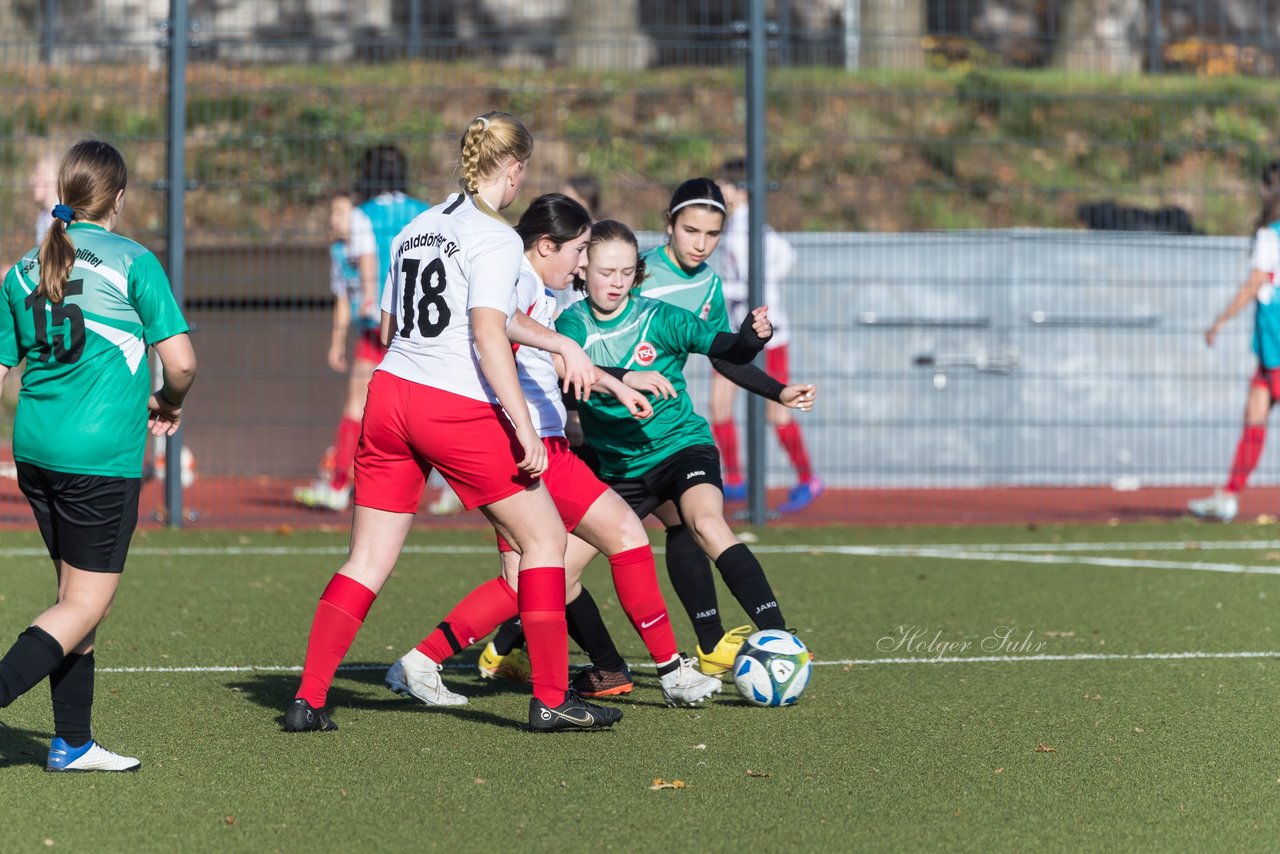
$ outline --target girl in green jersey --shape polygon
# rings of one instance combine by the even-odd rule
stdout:
[[[134,771],[140,761],[105,750],[92,739],[91,714],[94,692],[94,645],[96,629],[109,613],[136,524],[145,435],[173,435],[181,422],[183,401],[194,377],[195,359],[183,318],[159,262],[145,247],[113,233],[123,202],[128,173],[120,152],[105,142],[87,139],[70,148],[59,166],[53,221],[39,248],[28,253],[8,272],[0,292],[9,321],[0,324],[0,378],[26,358],[13,441],[19,485],[33,510],[57,576],[57,601],[27,627],[0,661],[0,709],[49,677],[55,732],[45,768],[50,771]],[[153,392],[145,354],[154,346],[162,364],[163,385]]]

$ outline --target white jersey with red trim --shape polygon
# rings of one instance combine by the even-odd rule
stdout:
[[[469,310],[480,307],[502,310],[509,320],[516,309],[516,285],[523,256],[522,241],[511,227],[480,211],[466,195],[458,193],[414,218],[397,236],[392,245],[392,259],[382,297],[381,309],[393,316],[390,348],[378,368],[407,380],[482,401],[499,402],[481,373],[469,319]]]
[[[720,275],[727,310],[732,328],[737,329],[748,312],[749,230],[748,206],[742,203],[734,209],[725,226],[717,252],[710,262]],[[787,241],[766,225],[764,233],[764,256],[765,264],[764,287],[764,304],[769,308],[769,318],[774,330],[773,336],[766,345],[766,349],[774,349],[789,343],[789,329],[781,298],[779,284],[795,264],[795,251]]]

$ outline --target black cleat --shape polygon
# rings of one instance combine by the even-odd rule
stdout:
[[[607,729],[622,718],[622,710],[588,703],[572,691],[565,694],[565,701],[559,706],[552,708],[547,706],[535,697],[530,701],[529,720],[529,727],[532,732],[548,733],[566,731],[591,731]]]
[[[287,732],[334,731],[338,729],[337,724],[324,709],[314,709],[304,698],[296,698],[286,710],[283,730]]]
[[[604,670],[593,665],[578,672],[570,682],[570,691],[582,698],[596,698],[629,694],[633,691],[633,681],[629,668],[624,664],[623,669],[619,671]]]

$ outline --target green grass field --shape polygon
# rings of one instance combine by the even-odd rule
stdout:
[[[114,613],[100,634],[96,732],[105,745],[144,759],[137,775],[48,775],[42,769],[52,722],[43,685],[0,713],[0,850],[76,851],[565,850],[1013,850],[1272,848],[1280,825],[1280,628],[1280,528],[1252,525],[1206,527],[1186,522],[1112,527],[762,530],[757,547],[791,622],[818,657],[813,683],[796,708],[749,707],[731,688],[702,710],[665,709],[652,669],[641,668],[622,723],[613,732],[539,737],[522,731],[528,696],[522,688],[480,682],[467,657],[447,680],[473,701],[459,710],[428,709],[382,688],[384,667],[421,637],[460,595],[492,572],[496,563],[482,534],[418,532],[367,621],[330,696],[341,731],[329,734],[283,734],[278,720],[294,689],[314,603],[344,550],[345,537],[318,533],[161,532],[138,535]],[[52,575],[34,534],[0,538],[0,638],[5,646],[52,595]],[[643,662],[642,648],[615,603],[603,567],[593,566],[586,577],[630,660]],[[675,615],[682,647],[693,643],[686,619]],[[651,790],[655,778],[684,782],[684,788]],[[726,594],[724,611],[741,615]]]

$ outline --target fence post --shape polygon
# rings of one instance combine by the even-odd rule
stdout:
[[[168,273],[174,297],[179,306],[184,306],[184,225],[186,181],[184,156],[186,109],[186,90],[185,81],[189,24],[187,0],[170,0],[168,76],[167,180],[166,257]],[[165,497],[167,525],[173,528],[181,527],[184,520],[184,502],[181,465],[183,432],[181,427],[166,443]]]
[[[765,173],[766,41],[765,0],[751,0],[748,25],[747,110],[747,177],[749,201],[748,210],[748,307],[763,305],[764,283],[764,232],[767,208]],[[747,439],[748,517],[753,526],[766,522],[764,401],[755,395],[747,395]]]
[[[44,6],[41,59],[45,64],[52,64],[54,56],[56,20],[57,14],[57,0],[45,0]]]

